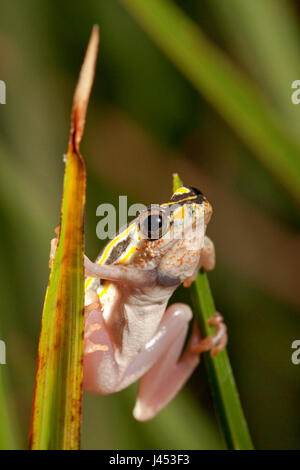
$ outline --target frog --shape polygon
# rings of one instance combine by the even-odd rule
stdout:
[[[205,233],[212,214],[212,206],[202,192],[191,186],[182,186],[175,191],[167,203],[150,205],[138,214],[136,218],[121,229],[100,253],[95,262],[84,256],[85,276],[85,322],[83,368],[83,385],[85,390],[93,394],[105,395],[120,391],[139,380],[137,397],[133,412],[134,418],[139,421],[147,421],[153,418],[174,398],[190,377],[199,363],[201,354],[209,351],[212,356],[221,352],[227,345],[227,329],[221,314],[217,311],[207,322],[216,329],[214,335],[203,338],[190,306],[183,303],[168,304],[174,292],[181,285],[188,287],[195,280],[200,269],[209,271],[215,268],[215,251],[213,242]],[[52,242],[51,256],[53,260],[55,246]]]

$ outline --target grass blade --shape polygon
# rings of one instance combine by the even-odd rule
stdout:
[[[216,408],[225,440],[228,448],[236,450],[251,450],[253,447],[246,422],[240,402],[232,371],[226,349],[217,354],[214,358],[208,353],[204,353],[204,357],[210,380]],[[208,324],[208,320],[213,317],[216,310],[214,302],[207,277],[204,271],[201,270],[196,280],[189,289],[190,289],[195,311],[200,327],[200,329],[204,337],[214,334],[214,328]],[[177,189],[183,184],[176,173],[173,177],[173,191]]]
[[[226,350],[222,350],[216,357],[211,357],[209,353],[205,353],[205,360],[210,380],[216,408],[226,443],[229,449],[242,450],[249,450],[253,448],[247,425],[240,402],[228,356]],[[206,274],[202,270],[198,275],[196,280],[191,287],[191,293],[201,331],[206,336],[214,334],[214,330],[208,325],[208,321],[214,314],[216,310]]]
[[[249,80],[231,63],[225,55],[206,39],[198,27],[187,17],[183,14],[179,8],[168,0],[154,0],[150,2],[146,0],[121,0],[128,10],[132,13],[153,39],[197,89],[219,112],[260,160],[297,200],[300,201],[300,148],[283,121],[265,101]]]
[[[82,137],[87,106],[93,80],[99,39],[98,27],[94,27],[80,75],[74,98],[71,120],[71,129],[65,171],[59,240],[46,294],[43,313],[38,356],[30,436],[30,449],[78,449],[80,444],[82,385],[83,372],[82,367],[84,318],[83,314],[84,294],[84,220],[86,177],[85,165],[79,150],[80,141]]]

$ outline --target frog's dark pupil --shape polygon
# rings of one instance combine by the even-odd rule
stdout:
[[[146,233],[148,233],[149,238],[158,236],[162,227],[162,216],[158,214],[154,214],[156,215],[149,215],[145,221],[144,222],[144,226]]]

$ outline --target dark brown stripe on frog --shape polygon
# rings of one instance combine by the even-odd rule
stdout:
[[[112,264],[117,261],[120,256],[125,252],[131,241],[131,238],[129,234],[126,238],[120,241],[115,245],[113,247],[107,258],[104,261],[105,264]]]

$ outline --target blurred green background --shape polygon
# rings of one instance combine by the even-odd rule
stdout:
[[[81,149],[87,165],[86,253],[94,258],[102,246],[96,235],[96,207],[103,202],[118,204],[118,195],[128,195],[128,202],[158,203],[167,201],[171,192],[171,175],[176,170],[185,183],[200,188],[213,205],[214,214],[207,231],[216,244],[217,268],[209,276],[217,306],[225,317],[229,331],[229,355],[255,448],[300,449],[300,367],[291,363],[291,341],[300,338],[300,302],[299,273],[300,269],[299,208],[288,188],[262,161],[230,124],[183,76],[118,0],[87,0],[79,2],[0,0],[0,77],[7,85],[7,105],[0,105],[0,256],[0,337],[7,345],[7,365],[0,366],[0,448],[26,448],[43,300],[48,279],[49,242],[58,223],[64,170],[62,156],[67,147],[72,96],[92,25],[98,23],[101,29],[101,43],[96,78],[88,113],[86,130]],[[291,83],[300,78],[300,10],[298,2],[274,0],[188,0],[176,2],[206,36],[252,83],[270,111],[278,116],[280,131],[300,146],[300,107],[291,103]],[[112,396],[84,396],[82,443],[83,449],[144,449],[202,449],[223,448],[205,370],[202,363],[182,392],[159,416],[149,423],[138,424],[132,417],[136,386]],[[181,288],[176,294],[177,299],[189,302],[187,292]],[[224,83],[224,94],[229,93]]]

